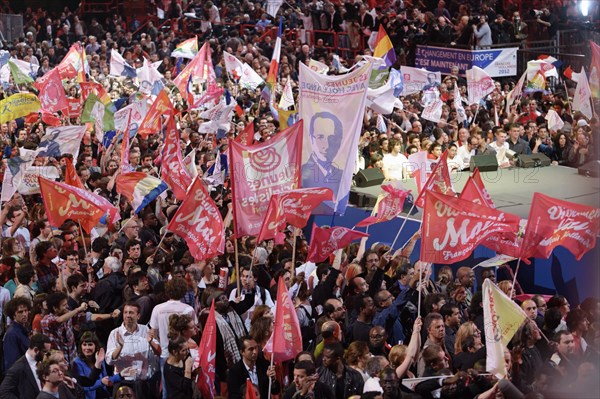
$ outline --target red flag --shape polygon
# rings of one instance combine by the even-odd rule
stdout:
[[[400,215],[402,212],[405,200],[410,192],[396,187],[392,184],[387,184],[380,187],[382,188],[381,198],[377,204],[377,215],[368,217],[356,224],[356,227],[365,227],[377,223],[389,221]]]
[[[132,111],[129,110],[128,120],[125,131],[123,133],[123,137],[121,147],[121,172],[126,173],[133,172],[134,168],[130,164],[129,158],[130,154],[130,135],[129,128],[131,120],[131,115]]]
[[[193,369],[201,368],[196,380],[197,385],[202,395],[202,398],[212,399],[216,397],[215,384],[216,339],[216,325],[214,303],[213,299],[208,318],[204,327],[199,347],[198,357],[194,361]]]
[[[286,223],[298,228],[302,228],[306,226],[308,219],[315,208],[324,201],[329,201],[333,200],[333,191],[328,188],[306,188],[293,190],[285,193],[274,194],[271,198],[257,241],[259,242],[270,239],[275,238],[277,233],[281,232],[285,229]]]
[[[485,188],[485,186],[483,182],[478,168],[475,168],[473,175],[469,177],[459,197],[459,198],[476,203],[483,205],[490,208],[495,209],[495,206],[489,194]]]
[[[246,145],[253,145],[254,143],[254,135],[255,133],[254,128],[254,124],[251,122],[249,122],[244,129],[234,140],[235,141],[241,144]]]
[[[173,114],[173,107],[166,90],[162,90],[153,103],[141,123],[137,133],[139,135],[143,138],[147,138],[151,134],[155,134],[161,132],[162,123],[161,116],[163,115],[167,116]]]
[[[425,205],[425,193],[432,191],[446,195],[455,196],[456,194],[453,188],[447,163],[448,150],[446,150],[442,155],[433,169],[432,172],[420,193],[415,202],[416,206],[423,208]]]
[[[600,209],[553,198],[540,193],[536,192],[533,197],[528,223],[523,241],[521,258],[533,257],[540,258],[549,258],[554,248],[560,245],[566,248],[579,260],[591,249],[595,247],[596,238],[600,232]]]
[[[483,240],[481,244],[494,251],[498,254],[503,254],[517,259],[520,255],[522,239],[517,232],[508,232],[489,236]],[[484,186],[477,168],[476,167],[474,174],[470,177],[462,191],[459,198],[476,204],[482,205],[491,209],[495,209],[493,202]],[[531,264],[528,260],[524,259],[524,263]]]
[[[300,167],[302,159],[302,120],[292,126],[282,131],[266,142],[251,146],[246,146],[231,140],[229,148],[230,171],[232,186],[235,234],[238,238],[249,234],[255,236],[259,233],[272,195],[276,193],[282,193],[298,188],[301,182]]]
[[[41,117],[42,121],[43,122],[49,126],[54,126],[52,127],[60,126],[62,125],[62,121],[51,113],[42,111],[41,113]]]
[[[71,186],[76,187],[81,189],[85,189],[85,188],[78,175],[77,174],[72,162],[71,161],[67,159],[66,163],[64,181],[65,179],[65,183]]]
[[[422,224],[422,232],[420,261],[441,264],[451,264],[469,257],[472,251],[488,237],[505,233],[514,233],[518,231],[520,219],[514,215],[489,208],[464,200],[432,191],[427,191]]]
[[[345,247],[355,240],[369,236],[368,234],[342,227],[336,226],[329,228],[321,228],[314,224],[312,234],[311,242],[308,254],[307,261],[318,263],[325,261],[330,254],[341,248]]]
[[[250,379],[247,379],[246,382],[246,393],[245,398],[248,399],[257,399],[256,394],[256,392],[252,383]]]
[[[224,225],[219,210],[212,199],[207,192],[200,178],[196,178],[192,184],[185,198],[167,228],[167,230],[171,231],[184,239],[188,245],[192,256],[197,260],[201,260],[211,258],[223,253],[225,243],[224,230]]]
[[[67,114],[69,118],[75,118],[81,115],[82,109],[82,104],[80,99],[76,98],[68,97],[67,99],[68,103]]]
[[[161,177],[171,188],[175,196],[179,200],[184,200],[188,189],[192,180],[183,164],[180,143],[180,136],[176,126],[174,117],[171,115],[167,121],[165,142],[164,147],[162,160]]]
[[[41,104],[41,109],[50,113],[54,113],[68,109],[69,105],[60,76],[59,72],[57,68],[53,68],[53,69],[37,79],[34,85],[39,91],[39,97]]]
[[[40,188],[48,219],[51,225],[57,227],[62,225],[67,219],[71,219],[80,222],[83,229],[89,232],[95,227],[103,216],[108,213],[112,223],[120,218],[118,211],[108,200],[86,190],[74,187],[64,183],[55,182],[38,176]]]
[[[278,283],[277,297],[275,315],[275,320],[272,334],[267,342],[263,351],[266,355],[272,355],[274,358],[274,362],[279,363],[292,359],[303,350],[302,345],[302,337],[299,323],[296,312],[295,307],[286,287],[282,277],[280,277]]]
[[[81,88],[81,94],[80,98],[82,103],[85,103],[90,93],[93,93],[100,99],[110,98],[108,94],[102,85],[98,83],[89,81],[91,82],[80,82],[79,84]]]

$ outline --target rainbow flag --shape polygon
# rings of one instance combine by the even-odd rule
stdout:
[[[171,54],[172,57],[179,58],[184,58],[193,59],[198,52],[198,46],[197,37],[195,36],[189,39],[182,42],[178,45],[176,47]]]
[[[281,49],[282,20],[280,16],[278,35],[275,44],[271,62],[265,86],[261,94],[264,99],[268,102],[271,113],[275,120],[279,120],[278,110],[275,101],[275,88],[277,81],[279,64]]]
[[[379,57],[384,59],[387,67],[392,66],[397,60],[393,45],[390,39],[382,25],[380,25],[376,40],[375,42],[374,57]]]
[[[546,83],[546,78],[544,74],[541,70],[538,70],[531,80],[529,80],[525,90],[526,93],[537,92],[543,92],[545,91]]]
[[[142,172],[132,172],[119,175],[116,180],[117,192],[126,197],[130,202],[136,214],[140,212],[143,208],[155,199],[168,188],[167,184],[162,180]]]

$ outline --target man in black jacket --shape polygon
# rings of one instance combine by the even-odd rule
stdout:
[[[240,350],[242,359],[231,367],[228,373],[227,380],[227,385],[230,399],[242,399],[241,389],[249,378],[254,385],[258,385],[261,398],[266,398],[270,396],[268,393],[269,385],[269,379],[272,379],[271,388],[271,394],[278,394],[280,390],[279,384],[275,379],[275,368],[270,366],[267,360],[262,357],[258,358],[258,345],[256,341],[248,335],[240,339]]]
[[[51,347],[51,340],[46,336],[41,334],[37,334],[31,337],[29,348],[24,356],[17,360],[12,367],[8,370],[4,379],[0,387],[0,398],[5,399],[33,399],[38,395],[41,389],[41,384],[36,374],[36,369],[37,363],[43,359],[44,354],[50,351]]]
[[[285,390],[283,399],[306,399],[311,398],[330,399],[334,399],[335,397],[330,387],[319,381],[315,366],[313,362],[308,360],[304,360],[295,364],[293,374],[293,384]]]
[[[354,395],[361,395],[363,390],[364,380],[361,374],[357,371],[345,365],[343,361],[344,349],[341,343],[332,343],[324,346],[322,359],[323,365],[318,370],[319,380],[333,390],[335,397],[342,398],[347,398]]]

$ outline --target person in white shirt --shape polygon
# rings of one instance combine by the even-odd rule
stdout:
[[[152,330],[154,337],[158,336],[161,348],[161,355],[160,360],[161,366],[161,370],[164,371],[164,365],[169,354],[168,349],[169,340],[168,336],[169,328],[169,317],[173,314],[188,314],[192,315],[195,324],[197,324],[197,316],[192,306],[182,303],[180,300],[188,290],[187,282],[182,278],[176,277],[166,283],[165,292],[169,299],[168,301],[158,305],[153,310],[151,316],[149,325]],[[163,390],[163,399],[167,399],[166,385],[164,379],[164,373],[162,382]]]
[[[389,143],[390,153],[384,155],[383,160],[383,168],[382,168],[384,176],[387,181],[401,180],[407,176],[407,171],[408,159],[404,155],[400,153],[401,149],[401,143],[396,139],[390,139]]]
[[[496,140],[488,145],[492,148],[492,149],[496,151],[496,156],[498,163],[499,167],[505,168],[510,166],[510,162],[507,156],[507,152],[509,149],[509,144],[506,142],[507,134],[504,130],[497,130],[495,136]]]
[[[145,325],[138,324],[140,316],[140,306],[135,302],[131,301],[124,304],[123,313],[123,321],[122,325],[112,330],[108,338],[106,355],[105,359],[107,364],[114,366],[114,373],[117,374],[128,368],[133,368],[134,374],[122,373],[128,375],[132,380],[141,381],[149,380],[158,369],[158,358],[161,354],[161,347],[152,330]],[[158,380],[156,379],[156,385],[155,389],[158,389]]]
[[[455,173],[464,170],[466,166],[461,157],[457,155],[458,148],[455,143],[449,145],[448,150],[448,156],[447,163],[450,173]]]

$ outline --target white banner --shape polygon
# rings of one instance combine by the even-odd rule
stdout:
[[[81,141],[86,130],[86,126],[60,126],[58,127],[48,127],[44,136],[41,140],[39,147],[40,151],[37,156],[44,157],[50,157],[57,158],[63,154],[72,154],[74,159],[77,159]]]
[[[421,117],[424,119],[437,123],[439,122],[443,111],[442,107],[444,102],[440,100],[436,100],[432,102],[427,106],[423,109]]]
[[[441,83],[441,72],[431,72],[427,70],[405,66],[401,66],[401,70],[404,88],[402,94],[404,96],[420,92],[420,91],[437,90],[437,86]]]
[[[319,187],[330,188],[334,194],[334,201],[324,203],[315,210],[314,214],[343,214],[346,207],[356,160],[355,154],[362,125],[368,85],[373,63],[368,63],[345,75],[335,76],[322,75],[313,71],[307,66],[301,63],[300,67],[299,108],[300,118],[304,120],[303,150],[302,159],[302,188]]]
[[[54,180],[59,178],[60,174],[57,168],[53,166],[48,166],[42,167],[30,166],[25,172],[22,179],[17,191],[23,195],[37,194],[41,192],[40,191],[38,180],[38,175],[47,179]]]

